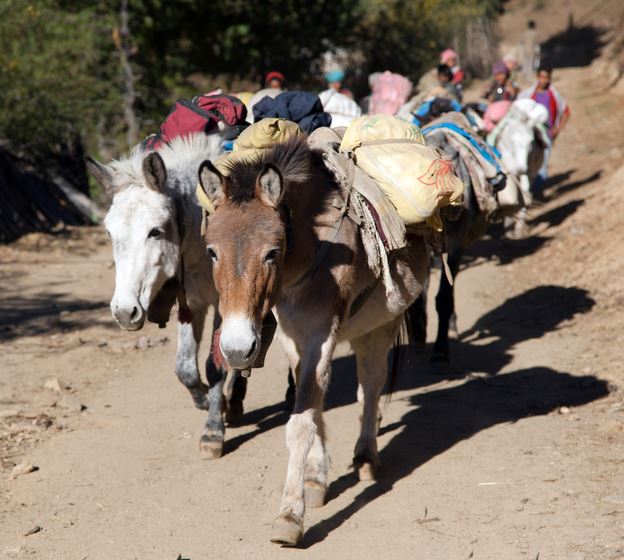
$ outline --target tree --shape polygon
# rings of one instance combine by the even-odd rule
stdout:
[[[92,8],[64,10],[53,0],[13,0],[0,5],[0,50],[3,54],[0,63],[0,137],[8,148],[28,159],[41,170],[70,176],[74,183],[86,184],[82,163],[76,161],[83,151],[83,140],[95,138],[98,121],[103,116],[118,114],[120,97],[117,86],[110,77],[112,45],[110,41],[110,23]]]

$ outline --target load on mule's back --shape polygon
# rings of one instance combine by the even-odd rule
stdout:
[[[279,513],[273,527],[272,541],[293,546],[302,538],[304,508],[323,505],[328,483],[328,464],[322,415],[335,344],[347,339],[355,350],[363,411],[353,462],[362,480],[376,476],[379,463],[376,439],[379,417],[379,399],[387,374],[386,356],[396,337],[404,312],[422,291],[428,269],[428,253],[422,236],[414,236],[387,260],[387,278],[372,266],[366,247],[366,220],[358,222],[349,210],[363,204],[353,180],[356,168],[345,174],[352,179],[341,181],[328,167],[332,157],[339,157],[353,167],[353,160],[339,155],[335,146],[324,153],[309,146],[304,137],[296,137],[260,152],[255,158],[231,162],[222,172],[209,161],[204,162],[198,171],[207,214],[206,248],[213,261],[213,273],[223,319],[220,348],[231,367],[244,368],[253,362],[260,346],[262,320],[273,307],[282,331],[282,343],[296,377],[296,401],[286,429],[289,456],[287,477]],[[310,137],[310,143],[323,129],[319,129]]]

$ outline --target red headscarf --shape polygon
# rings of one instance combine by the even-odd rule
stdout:
[[[268,85],[272,80],[276,79],[278,80],[284,85],[286,81],[285,77],[281,72],[277,71],[272,71],[268,73],[267,73],[265,77],[265,85]]]

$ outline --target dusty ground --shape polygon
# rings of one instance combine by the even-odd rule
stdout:
[[[66,236],[31,236],[0,250],[0,459],[0,558],[56,560],[274,558],[521,559],[624,560],[624,370],[622,318],[624,172],[613,175],[624,159],[624,143],[617,127],[624,101],[609,94],[588,66],[557,71],[557,85],[570,97],[574,118],[560,139],[553,158],[553,183],[533,215],[534,236],[524,241],[483,240],[475,246],[457,284],[460,338],[454,346],[454,375],[443,379],[429,373],[427,353],[411,355],[401,374],[398,390],[385,408],[380,440],[383,471],[378,483],[358,483],[349,465],[358,427],[353,361],[344,347],[335,362],[326,418],[332,462],[329,504],[307,513],[303,550],[280,549],[269,543],[270,524],[277,509],[286,463],[283,403],[286,363],[278,347],[271,348],[268,366],[251,377],[243,426],[228,429],[226,454],[220,461],[206,462],[198,458],[197,443],[203,418],[173,374],[175,329],[150,326],[136,335],[121,332],[113,325],[107,306],[113,283],[110,249],[100,229],[74,231]],[[36,465],[39,470],[12,478],[13,468],[21,463]]]

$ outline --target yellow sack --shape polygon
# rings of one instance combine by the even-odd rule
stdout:
[[[400,118],[386,115],[364,116],[354,120],[347,128],[340,147],[342,152],[353,152],[356,164],[376,181],[395,206],[399,215],[407,225],[425,222],[436,230],[442,230],[438,209],[444,206],[461,204],[463,192],[463,183],[454,173],[452,163],[441,158],[436,150],[425,145],[423,137],[418,127]]]
[[[380,115],[368,116],[366,115],[359,117],[350,123],[343,137],[342,142],[340,147],[341,151],[353,151],[365,142],[375,141],[400,139],[405,140],[412,140],[420,144],[425,145],[425,140],[419,128],[403,119],[393,116],[378,114]]]
[[[265,149],[269,148],[278,143],[284,142],[293,137],[306,134],[296,123],[284,119],[274,118],[265,118],[251,125],[242,132],[239,137],[235,140],[232,151],[225,154],[216,160],[214,164],[220,172],[227,175],[229,172],[229,166],[234,162],[251,160]]]
[[[245,91],[233,94],[233,96],[238,98],[239,99],[248,107],[251,100],[254,94],[253,92]]]

